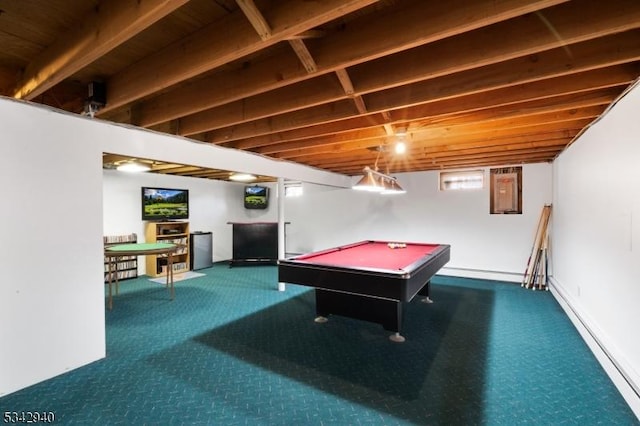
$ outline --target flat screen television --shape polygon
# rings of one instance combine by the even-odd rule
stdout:
[[[188,219],[189,215],[189,191],[185,189],[178,189],[142,187],[142,220],[154,221],[171,220]]]
[[[251,186],[246,186],[244,189],[244,207],[247,209],[266,209],[268,206],[268,202],[269,188],[262,186],[255,185]]]

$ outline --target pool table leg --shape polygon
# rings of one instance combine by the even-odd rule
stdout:
[[[418,295],[423,296],[424,296],[421,300],[421,302],[426,303],[433,303],[433,301],[430,297],[430,279],[422,288],[418,293]]]
[[[397,343],[401,343],[405,342],[406,339],[398,332],[397,332],[394,334],[389,336],[389,339],[392,341]]]

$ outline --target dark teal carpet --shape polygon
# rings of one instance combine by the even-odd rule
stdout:
[[[635,425],[639,423],[549,292],[524,291],[519,285],[485,281],[436,277],[432,289],[433,305],[415,301],[407,305],[403,345],[388,341],[388,333],[378,325],[332,316],[327,324],[315,324],[313,290],[289,284],[285,293],[276,291],[277,267],[270,266],[229,268],[223,264],[204,271],[207,276],[176,283],[176,299],[171,302],[164,287],[142,278],[124,282],[107,317],[107,359],[1,398],[0,411],[53,410],[60,424],[124,424],[128,425],[199,424],[234,425],[384,425],[407,424],[442,425]]]

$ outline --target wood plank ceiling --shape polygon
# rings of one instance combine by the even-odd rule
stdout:
[[[0,0],[0,94],[114,122],[125,123],[353,176],[379,160],[378,167],[388,173],[550,162],[640,75],[640,0],[272,0]],[[227,180],[229,172],[155,161],[156,172]],[[106,105],[88,96],[92,81],[106,85]],[[124,160],[123,156],[105,154],[106,167]],[[406,142],[407,151],[400,156],[393,149],[398,139]]]

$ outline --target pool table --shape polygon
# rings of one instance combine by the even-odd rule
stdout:
[[[410,301],[418,294],[424,297],[424,301],[429,302],[430,279],[450,260],[450,245],[442,244],[410,243],[379,241],[362,241],[356,243],[279,260],[278,265],[279,282],[309,286],[315,288],[317,322],[325,322],[330,314],[338,315],[379,323],[387,330],[395,332],[389,339],[400,342],[405,340],[401,333],[403,318],[403,304]]]

